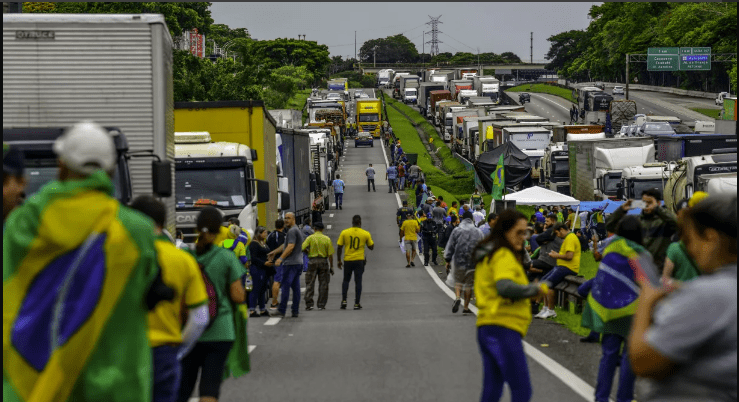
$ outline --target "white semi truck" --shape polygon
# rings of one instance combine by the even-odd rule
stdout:
[[[621,182],[618,186],[616,198],[621,200],[632,199],[641,199],[642,192],[648,189],[658,188],[663,193],[665,185],[676,165],[675,163],[669,163],[655,162],[653,163],[648,163],[638,166],[627,167],[622,170]]]
[[[737,191],[737,153],[732,153],[686,157],[679,161],[676,168],[665,185],[664,198],[665,205],[674,212],[678,202],[685,198],[689,199],[696,191],[703,191],[711,193]]]
[[[197,216],[202,207],[211,206],[218,208],[222,213],[225,220],[231,217],[238,218],[241,226],[252,240],[258,221],[257,204],[267,202],[270,195],[269,182],[255,179],[254,163],[257,159],[257,152],[244,144],[228,142],[212,142],[209,132],[176,132],[175,137],[175,164],[176,168],[175,185],[177,229],[182,230],[186,243],[194,243],[197,234],[195,230]]]

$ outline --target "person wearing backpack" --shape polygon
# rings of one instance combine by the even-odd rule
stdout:
[[[153,395],[152,402],[174,402],[177,397],[181,373],[180,360],[187,355],[205,329],[209,321],[208,306],[208,297],[202,275],[195,259],[190,253],[177,248],[163,232],[166,219],[166,207],[153,196],[138,196],[130,205],[132,209],[139,211],[153,220],[156,237],[155,243],[158,263],[162,272],[163,282],[175,290],[175,297],[173,301],[160,302],[148,315],[148,335],[153,357]],[[183,305],[187,310],[188,317],[186,326],[181,329],[180,317]]]
[[[245,272],[244,267],[232,252],[216,245],[214,241],[220,232],[221,220],[221,213],[215,207],[206,207],[199,213],[196,224],[199,237],[195,247],[195,257],[201,269],[208,297],[208,304],[210,323],[193,348],[182,360],[182,380],[180,384],[178,402],[187,402],[191,396],[200,371],[199,393],[200,399],[209,398],[216,402],[220,392],[220,386],[223,379],[226,360],[234,342],[236,333],[233,314],[234,304],[244,303],[246,296],[241,277]]]

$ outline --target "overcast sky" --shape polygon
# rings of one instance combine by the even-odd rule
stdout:
[[[420,54],[423,50],[423,33],[431,30],[429,15],[436,17],[441,16],[439,27],[439,51],[455,53],[459,51],[473,53],[494,52],[499,54],[510,50],[527,61],[530,53],[530,32],[533,32],[533,61],[542,61],[549,48],[548,37],[567,30],[584,29],[590,24],[586,13],[595,2],[564,3],[554,2],[526,3],[463,3],[448,1],[444,2],[390,3],[386,2],[349,3],[253,3],[213,2],[211,7],[212,17],[216,23],[225,24],[232,28],[247,28],[253,38],[263,40],[282,38],[297,38],[299,34],[306,34],[306,39],[328,45],[332,56],[354,57],[354,31],[356,30],[357,53],[365,41],[404,33],[416,46]],[[425,34],[426,41],[431,41],[431,34]],[[426,44],[424,49],[428,54],[430,44]]]

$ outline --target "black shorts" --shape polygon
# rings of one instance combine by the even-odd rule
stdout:
[[[200,370],[199,394],[200,398],[205,396],[218,398],[223,377],[225,363],[234,341],[216,341],[210,342],[206,341],[204,342],[197,342],[189,354],[184,357],[181,363],[182,369],[182,373],[180,386],[179,401],[188,401],[192,393]]]

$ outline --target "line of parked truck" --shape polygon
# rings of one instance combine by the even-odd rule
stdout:
[[[501,103],[500,82],[494,77],[478,76],[478,71],[458,69],[448,71],[429,69],[418,74],[385,70],[378,72],[378,86],[392,88],[394,97],[418,106],[421,113],[435,125],[456,156],[475,166],[483,153],[497,149],[505,144],[512,145],[526,155],[531,167],[530,179],[520,185],[537,185],[584,200],[639,198],[644,189],[656,187],[664,190],[666,203],[672,207],[681,199],[689,196],[695,191],[736,191],[736,134],[713,134],[714,122],[698,122],[691,128],[674,116],[649,116],[637,114],[633,101],[616,101],[599,86],[577,88],[572,95],[577,98],[578,121],[591,124],[560,124],[526,112],[524,106],[508,106]],[[618,134],[608,139],[606,135],[606,113],[617,116],[620,121],[612,121]],[[727,114],[735,117],[735,111],[729,110]],[[730,109],[736,104],[728,101]]]
[[[301,222],[315,209],[325,209],[330,201],[324,193],[336,167],[335,143],[345,134],[346,110],[344,104],[331,99],[311,104],[309,120],[303,127],[301,110],[266,110],[262,101],[173,102],[172,71],[172,41],[163,16],[150,14],[134,15],[111,15],[3,14],[3,60],[3,141],[22,150],[26,158],[29,197],[46,183],[56,178],[58,169],[52,145],[70,124],[83,120],[93,120],[108,129],[116,145],[118,160],[113,178],[115,196],[125,204],[139,195],[154,194],[165,204],[168,214],[167,228],[171,233],[182,229],[186,242],[194,242],[196,218],[200,208],[213,205],[222,212],[224,220],[235,216],[251,237],[257,225],[271,226],[278,217],[289,211]],[[47,40],[36,40],[40,36],[18,35],[26,31],[48,31]],[[340,81],[342,92],[348,86]]]

